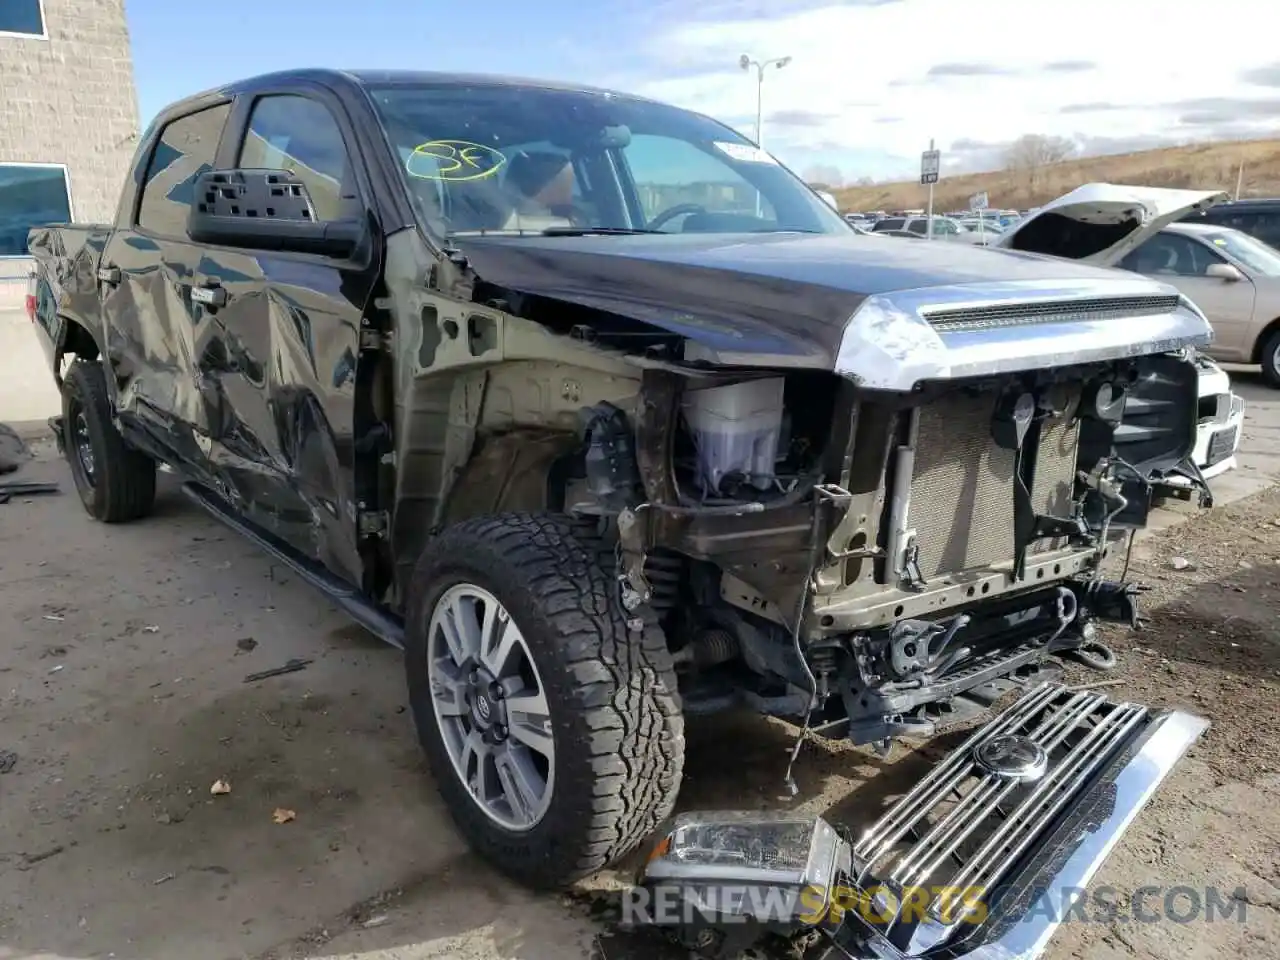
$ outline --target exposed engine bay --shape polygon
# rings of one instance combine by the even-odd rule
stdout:
[[[1180,460],[1193,429],[1194,400],[1169,404],[1165,420],[1123,438],[1141,465],[1118,454],[1116,438],[1133,385],[1158,380],[1171,399],[1196,395],[1195,367],[1178,357],[1162,356],[962,384],[911,398],[861,394],[815,373],[729,379],[646,372],[635,450],[622,409],[598,406],[585,423],[586,453],[566,496],[568,510],[616,517],[622,585],[630,608],[652,607],[675,653],[686,712],[708,712],[744,703],[766,713],[810,721],[816,731],[864,743],[933,732],[933,720],[994,701],[1013,679],[1023,682],[1050,671],[1047,655],[1075,653],[1104,668],[1111,655],[1094,638],[1098,618],[1137,623],[1135,588],[1099,579],[1098,566],[1114,535],[1143,523],[1150,506],[1149,470],[1152,460]]]

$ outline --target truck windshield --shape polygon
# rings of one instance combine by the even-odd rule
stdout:
[[[489,232],[519,234],[595,232],[724,233],[788,231],[849,234],[839,215],[798,178],[769,155],[715,120],[659,103],[610,94],[491,83],[442,83],[372,87],[370,93],[420,217],[433,234],[444,236]]]

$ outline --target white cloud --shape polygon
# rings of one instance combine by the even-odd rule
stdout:
[[[1163,0],[1080,0],[1070,5],[1014,0],[906,0],[872,3],[867,0],[716,0],[708,5],[653,3],[642,54],[609,84],[714,115],[752,133],[756,92],[753,77],[737,68],[738,55],[794,58],[784,70],[769,69],[764,82],[765,145],[794,168],[836,162],[848,177],[910,175],[931,136],[944,149],[969,143],[969,151],[951,150],[948,165],[992,163],[1001,145],[1027,132],[1069,136],[1086,146],[1280,133],[1280,89],[1245,81],[1269,76],[1265,68],[1280,61],[1271,32],[1258,28],[1258,0],[1219,0],[1211,5]],[[1230,38],[1228,42],[1202,43],[1207,33]]]

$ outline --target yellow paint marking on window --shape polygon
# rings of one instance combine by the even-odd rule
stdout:
[[[495,175],[507,162],[506,156],[496,149],[485,145],[463,140],[437,140],[423,143],[415,147],[406,161],[406,170],[410,176],[422,179],[456,182],[480,180]]]

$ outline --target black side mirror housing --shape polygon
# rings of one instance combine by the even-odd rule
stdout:
[[[358,218],[319,222],[307,187],[294,173],[284,170],[256,169],[207,170],[197,176],[186,232],[193,242],[265,250],[316,254],[347,259],[355,254],[366,234],[367,225]]]

